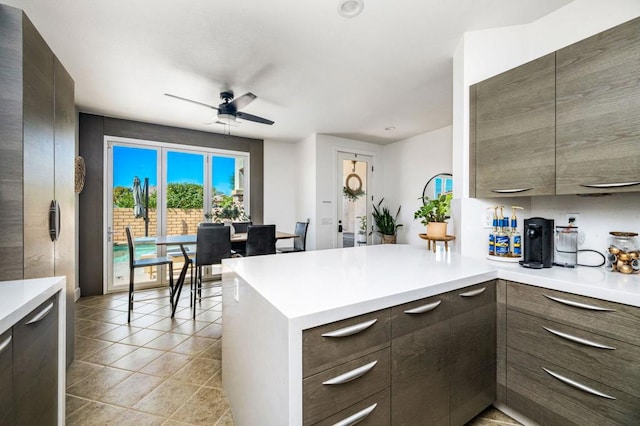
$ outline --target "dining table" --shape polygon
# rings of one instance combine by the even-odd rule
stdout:
[[[170,289],[173,302],[171,318],[173,318],[177,307],[181,292],[189,267],[192,262],[189,256],[189,251],[186,246],[197,244],[197,234],[188,234],[186,235],[170,235],[164,236],[160,235],[155,238],[155,244],[158,246],[179,246],[181,253],[184,258],[184,262],[178,278],[172,289]],[[247,233],[234,233],[230,238],[231,242],[247,242]],[[276,231],[276,240],[289,239],[298,237],[298,235],[280,231]]]

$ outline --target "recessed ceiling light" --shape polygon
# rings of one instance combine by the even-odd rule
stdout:
[[[388,131],[392,131],[396,129],[396,127],[394,126],[389,126],[384,128],[386,129],[384,130]]]
[[[338,6],[338,13],[343,17],[348,18],[352,18],[360,14],[364,7],[363,0],[340,0]]]

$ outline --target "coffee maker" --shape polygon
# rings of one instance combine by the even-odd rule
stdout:
[[[554,255],[554,220],[537,217],[524,220],[524,232],[523,239],[524,245],[523,256],[523,260],[518,263],[524,267],[539,269],[552,267]]]

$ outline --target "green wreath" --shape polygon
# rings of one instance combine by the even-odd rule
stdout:
[[[362,181],[359,175],[355,173],[350,173],[345,180],[345,184],[343,187],[343,196],[350,201],[355,202],[361,196],[365,195],[365,191],[362,190]]]

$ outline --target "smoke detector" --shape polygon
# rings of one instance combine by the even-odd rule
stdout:
[[[338,4],[338,13],[343,17],[348,18],[352,18],[358,16],[362,11],[364,7],[363,0],[340,0]]]

